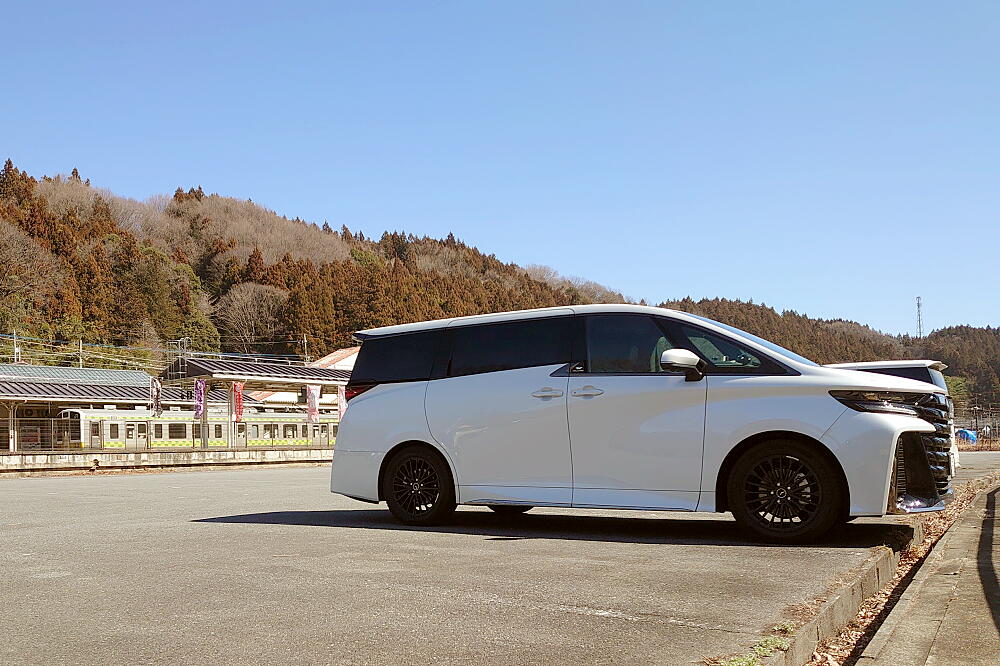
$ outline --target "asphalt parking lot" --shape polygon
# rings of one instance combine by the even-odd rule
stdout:
[[[1,663],[325,663],[348,664],[421,663],[689,663],[746,648],[795,606],[819,596],[844,573],[864,562],[891,529],[899,529],[898,519],[863,520],[846,526],[823,544],[806,547],[769,547],[743,542],[730,518],[717,515],[538,509],[509,521],[481,508],[460,508],[453,526],[416,529],[395,524],[385,509],[329,494],[325,467],[96,476],[0,479],[0,579],[3,585]]]

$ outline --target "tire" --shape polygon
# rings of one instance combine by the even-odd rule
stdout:
[[[408,525],[427,526],[439,524],[448,520],[454,512],[456,507],[453,479],[447,464],[437,452],[425,446],[413,445],[399,450],[388,462],[382,482],[382,493],[393,516],[401,522]]]
[[[516,505],[488,505],[490,509],[499,515],[502,516],[510,517],[524,514],[533,508],[532,506]]]
[[[806,543],[816,540],[844,518],[845,491],[838,470],[830,460],[813,446],[790,438],[764,442],[748,450],[736,461],[727,483],[729,506],[739,526],[754,538],[773,543]]]

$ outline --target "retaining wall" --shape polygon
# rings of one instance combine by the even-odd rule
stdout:
[[[22,474],[34,472],[67,470],[120,469],[155,467],[187,467],[207,465],[243,465],[289,463],[327,462],[332,460],[333,448],[297,448],[277,450],[245,449],[217,450],[110,452],[105,451],[44,453],[20,453],[0,455],[0,474]]]

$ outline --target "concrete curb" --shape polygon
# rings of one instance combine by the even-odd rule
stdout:
[[[916,607],[916,600],[923,593],[940,596],[947,600],[958,583],[958,576],[949,581],[939,576],[943,567],[953,566],[954,561],[947,559],[954,539],[961,538],[961,530],[955,529],[970,521],[978,523],[983,519],[973,511],[968,511],[953,523],[932,548],[892,610],[858,659],[858,664],[905,663],[906,659],[898,659],[896,655],[888,655],[889,662],[883,653],[904,620],[911,617],[911,606]],[[925,623],[922,627],[922,638],[927,638],[925,648],[930,651],[935,637],[926,633],[936,634],[937,624],[930,633],[932,618],[924,617]],[[969,509],[979,506],[985,495],[999,487],[994,483],[975,494],[969,504]],[[947,609],[947,603],[936,609],[941,614],[936,619],[939,625]],[[924,663],[926,654],[915,662]]]
[[[313,449],[262,450],[254,449],[173,451],[109,452],[101,451],[72,453],[0,454],[0,478],[7,476],[25,476],[33,474],[64,471],[133,469],[150,468],[250,465],[325,462],[332,461],[333,448]]]
[[[918,522],[911,526],[910,534],[902,525],[902,539],[897,548],[879,547],[878,551],[863,567],[854,579],[825,601],[816,616],[799,628],[789,637],[791,644],[788,650],[776,653],[766,660],[767,665],[800,666],[809,662],[817,646],[821,641],[836,635],[855,617],[864,601],[875,594],[885,585],[893,580],[902,553],[916,543],[920,543],[924,537],[923,524]]]

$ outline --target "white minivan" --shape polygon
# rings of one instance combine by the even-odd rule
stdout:
[[[688,313],[637,305],[588,305],[551,308],[431,321],[357,332],[362,346],[345,393],[349,401],[341,420],[332,467],[331,490],[366,502],[386,501],[393,515],[406,524],[429,525],[448,520],[457,504],[486,505],[500,514],[516,515],[536,506],[732,512],[739,524],[756,537],[781,543],[811,540],[849,517],[938,510],[950,488],[948,406],[943,390],[923,382],[823,366],[743,331]]]

